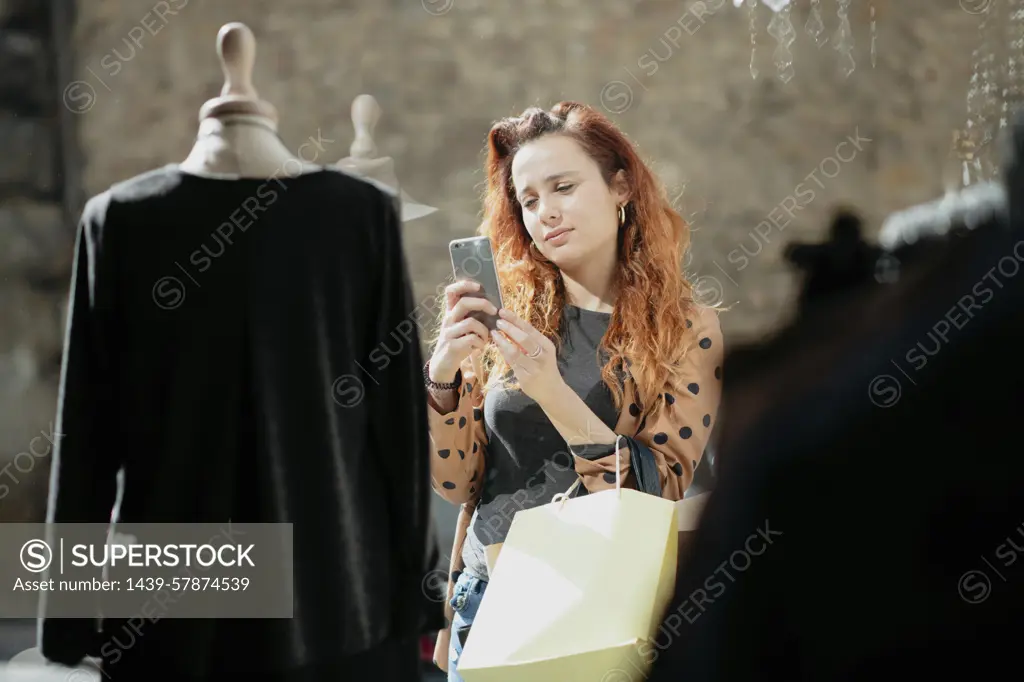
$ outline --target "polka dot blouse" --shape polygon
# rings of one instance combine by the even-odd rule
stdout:
[[[720,399],[724,346],[717,312],[704,308],[688,325],[693,333],[693,345],[684,356],[678,378],[652,399],[663,403],[656,419],[650,419],[643,400],[631,379],[626,378],[624,402],[614,431],[642,442],[654,453],[661,480],[663,497],[679,501],[689,486],[713,428]],[[468,359],[463,366],[457,407],[451,412],[443,414],[432,401],[428,411],[432,446],[431,471],[435,492],[454,504],[472,503],[479,495],[486,474],[484,454],[488,445],[485,424],[481,417],[484,397],[471,363]],[[589,491],[594,492],[614,487],[617,456],[613,453],[596,459],[574,456],[575,468]],[[630,482],[628,452],[624,452],[621,460],[623,480]]]

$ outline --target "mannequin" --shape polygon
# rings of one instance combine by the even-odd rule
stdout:
[[[243,23],[233,22],[223,26],[218,34],[217,51],[226,80],[220,96],[206,102],[199,111],[199,129],[195,145],[186,159],[178,166],[183,172],[194,175],[225,178],[270,178],[284,175],[295,176],[320,169],[297,158],[283,144],[277,133],[278,117],[276,109],[267,101],[260,99],[252,83],[252,72],[255,59],[255,39],[251,30]]]
[[[377,149],[372,135],[381,115],[381,108],[374,97],[366,93],[355,98],[351,108],[351,116],[356,135],[350,149],[350,156],[340,160],[335,166],[340,170],[373,183],[380,188],[401,196],[401,220],[405,222],[434,213],[436,208],[418,203],[401,189],[394,168],[394,163],[391,157],[376,158]]]
[[[230,23],[219,31],[218,48],[226,79],[222,95],[201,107],[199,136],[188,158],[123,179],[86,201],[77,229],[55,427],[61,435],[51,454],[47,522],[89,524],[94,547],[105,544],[111,523],[125,536],[140,522],[209,523],[236,530],[246,524],[292,524],[296,540],[271,547],[263,540],[265,560],[289,576],[279,611],[233,615],[203,595],[199,603],[217,618],[177,608],[133,629],[139,608],[98,600],[70,618],[72,592],[47,592],[40,601],[39,652],[50,663],[79,667],[65,679],[82,677],[89,656],[105,682],[165,679],[214,682],[233,676],[261,682],[303,682],[326,679],[416,680],[419,635],[443,628],[443,611],[422,589],[422,580],[437,564],[438,549],[431,533],[430,449],[421,345],[416,334],[381,355],[386,339],[415,312],[394,195],[338,169],[302,163],[302,149],[290,154],[277,136],[277,113],[250,84],[256,43],[247,27]],[[129,432],[146,448],[109,446]],[[351,368],[370,365],[380,355],[386,364],[358,377]],[[202,467],[181,466],[199,456]]]

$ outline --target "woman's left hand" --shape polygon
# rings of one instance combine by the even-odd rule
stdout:
[[[557,364],[556,350],[553,343],[531,325],[507,309],[501,309],[499,313],[498,330],[490,333],[499,351],[514,372],[517,380],[524,393],[540,404],[557,395],[560,389],[565,385]]]

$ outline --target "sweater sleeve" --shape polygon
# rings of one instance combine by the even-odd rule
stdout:
[[[114,383],[116,365],[111,354],[116,352],[116,336],[112,321],[115,297],[108,216],[109,192],[91,198],[85,206],[76,237],[57,408],[56,431],[61,435],[55,443],[50,473],[47,524],[79,523],[95,524],[93,541],[102,546],[104,539],[98,528],[110,522],[117,491],[117,473],[121,463],[110,443],[117,438],[114,417],[117,411]],[[98,600],[96,617],[63,618],[55,616],[68,598],[58,591],[42,594],[42,616],[38,630],[41,652],[46,659],[66,665],[75,665],[92,650],[97,636]]]
[[[461,380],[457,388],[457,406],[450,412],[444,413],[428,395],[428,409],[431,450],[430,464],[433,489],[446,500],[454,504],[463,504],[475,498],[482,489],[485,464],[485,450],[487,439],[483,418],[483,395],[473,361],[470,357],[461,366]]]
[[[675,384],[666,386],[663,393],[665,403],[656,421],[641,420],[635,434],[629,434],[653,453],[659,473],[663,498],[680,500],[693,480],[694,472],[708,442],[715,423],[721,398],[722,361],[724,357],[723,338],[717,312],[704,308],[695,324],[697,344],[685,354]],[[614,452],[614,446],[604,446],[610,454],[605,455],[594,447],[582,453],[576,448],[575,464],[586,488],[592,492],[614,488],[617,456],[622,470],[622,481],[631,483],[628,447],[623,446],[619,454]],[[639,397],[634,395],[631,413],[638,413],[643,409]]]
[[[429,448],[427,410],[422,401],[425,395],[421,371],[423,361],[420,345],[418,340],[401,345],[398,352],[389,352],[388,366],[366,388],[368,403],[370,452],[389,452],[388,456],[374,459],[380,467],[389,514],[381,521],[389,533],[392,549],[389,578],[392,595],[392,620],[397,633],[416,634],[422,615],[433,608],[424,595],[423,578],[433,567],[431,560],[433,523],[430,512],[431,498],[428,477]],[[410,322],[415,309],[403,243],[399,205],[395,199],[384,193],[374,191],[376,228],[372,233],[377,243],[377,251],[374,316],[377,321],[367,339],[368,348]]]

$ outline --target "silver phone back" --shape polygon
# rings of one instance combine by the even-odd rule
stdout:
[[[498,308],[502,307],[500,287],[489,239],[485,237],[480,236],[455,240],[450,243],[450,251],[454,276],[456,280],[470,279],[481,284],[481,290],[470,295],[486,298]],[[497,316],[474,311],[470,315],[481,321],[490,329],[495,329]]]

